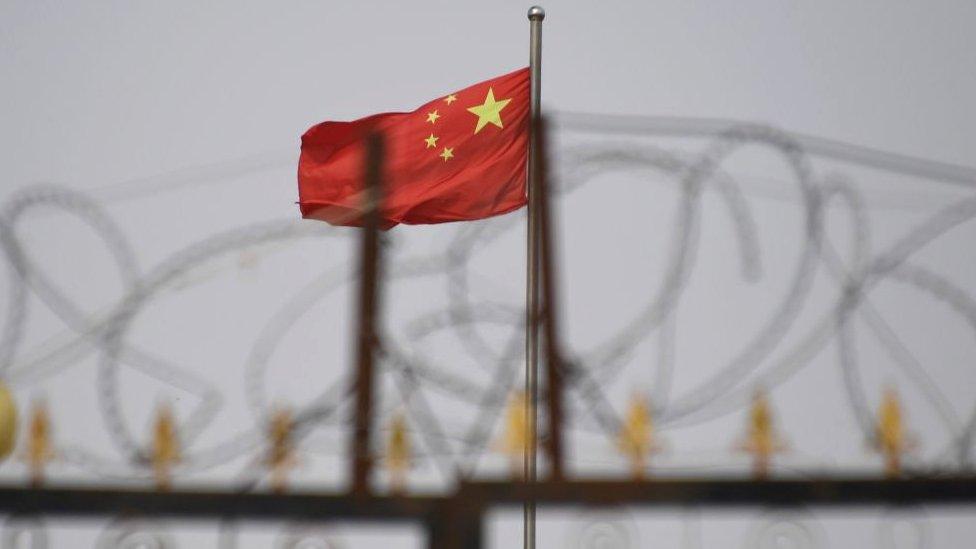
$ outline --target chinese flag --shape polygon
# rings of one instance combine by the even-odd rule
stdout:
[[[360,225],[365,155],[365,136],[378,131],[384,138],[382,228],[389,228],[399,223],[426,224],[479,219],[506,213],[526,205],[525,186],[529,120],[529,70],[525,68],[437,98],[412,112],[379,114],[349,122],[324,122],[312,127],[303,135],[298,173],[300,206],[303,217],[323,220],[338,225]]]

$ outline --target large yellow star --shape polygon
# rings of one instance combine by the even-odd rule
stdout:
[[[476,134],[485,126],[490,123],[502,129],[503,125],[500,115],[500,112],[512,99],[506,99],[499,101],[495,100],[492,88],[489,88],[485,101],[482,105],[471,107],[466,110],[478,116],[478,120],[474,132]]]
[[[431,148],[436,147],[436,143],[439,138],[432,133],[431,133],[429,137],[425,138],[424,140],[426,144],[426,148]]]

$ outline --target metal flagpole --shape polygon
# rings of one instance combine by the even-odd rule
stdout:
[[[538,341],[539,291],[538,278],[539,256],[539,232],[537,178],[537,159],[536,140],[533,135],[529,142],[527,173],[527,214],[526,341],[526,367],[525,378],[527,438],[524,459],[524,482],[531,484],[536,482],[537,472],[537,412],[538,390]],[[528,12],[530,28],[530,131],[535,132],[538,126],[541,102],[541,30],[545,12],[540,6],[532,6]],[[524,549],[534,549],[536,545],[536,507],[535,502],[531,497],[524,502]]]

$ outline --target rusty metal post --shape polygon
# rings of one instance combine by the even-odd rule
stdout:
[[[561,346],[558,337],[558,323],[557,290],[554,257],[555,236],[554,235],[547,141],[548,133],[546,120],[541,117],[536,122],[531,136],[535,141],[536,159],[537,203],[539,219],[542,303],[541,308],[541,319],[543,334],[546,341],[546,384],[545,400],[547,408],[548,430],[544,446],[550,465],[549,478],[557,481],[563,479],[563,376]]]
[[[364,496],[370,494],[370,476],[372,465],[371,444],[373,420],[374,354],[376,343],[375,323],[378,305],[378,283],[380,262],[379,239],[380,204],[382,200],[382,168],[384,149],[382,137],[378,134],[372,134],[367,139],[367,148],[363,199],[364,203],[361,236],[358,308],[358,322],[356,342],[356,366],[354,383],[355,405],[354,427],[351,441],[352,471],[352,493]]]

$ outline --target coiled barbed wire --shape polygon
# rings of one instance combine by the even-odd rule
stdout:
[[[760,522],[750,530],[743,545],[743,549],[777,549],[785,547],[796,549],[815,549],[826,547],[820,527],[812,517],[801,511],[794,511],[789,513],[771,513],[763,517]]]
[[[0,536],[0,548],[5,549],[47,549],[49,545],[48,531],[46,522],[41,517],[34,515],[12,515],[5,519]]]
[[[852,413],[867,437],[875,424],[858,372],[851,316],[865,320],[898,367],[917,385],[952,437],[944,453],[955,464],[968,466],[976,424],[976,411],[962,418],[872,305],[868,294],[881,282],[910,286],[956,313],[976,332],[976,299],[942,275],[909,260],[928,243],[976,216],[976,198],[966,198],[940,211],[880,253],[873,253],[865,207],[852,182],[837,174],[817,176],[804,150],[804,139],[766,126],[747,124],[718,129],[700,154],[677,153],[636,141],[599,142],[558,148],[555,193],[564,197],[607,173],[655,174],[671,179],[680,191],[662,283],[647,292],[647,305],[606,340],[586,349],[567,348],[566,378],[572,392],[569,428],[592,428],[614,436],[620,421],[603,388],[619,376],[639,343],[654,336],[660,349],[653,390],[655,415],[663,429],[707,421],[743,406],[757,383],[771,389],[804,367],[830,342],[837,342],[839,365]],[[82,193],[44,185],[13,194],[0,212],[0,243],[10,276],[0,341],[0,375],[13,384],[39,383],[91,354],[98,354],[98,405],[105,427],[123,462],[80,448],[66,449],[65,459],[98,475],[115,478],[147,478],[145,448],[120,412],[119,368],[131,367],[196,396],[200,403],[181,421],[180,434],[189,454],[179,474],[202,470],[259,450],[270,409],[264,383],[277,346],[298,321],[357,274],[341,266],[322,274],[287,300],[255,339],[243,368],[245,395],[254,423],[206,448],[194,444],[222,407],[222,393],[187,367],[141,350],[130,342],[127,331],[141,311],[187,274],[224,255],[268,243],[288,243],[307,238],[341,239],[348,233],[319,224],[285,220],[253,224],[210,237],[177,252],[150,270],[141,269],[123,231],[99,204]],[[415,318],[400,332],[386,329],[380,369],[400,380],[396,387],[429,456],[446,476],[451,470],[473,475],[521,368],[522,309],[517,300],[474,298],[472,260],[478,252],[521,225],[522,213],[480,222],[460,224],[442,254],[397,258],[387,278],[392,283],[414,277],[444,277],[447,306]],[[703,193],[713,188],[729,213],[744,281],[758,285],[762,279],[762,254],[752,213],[736,180],[722,169],[723,162],[745,146],[758,146],[782,159],[791,170],[803,211],[803,239],[788,289],[756,335],[724,366],[689,390],[673,395],[669,378],[680,358],[675,355],[676,315],[697,261]],[[18,222],[35,208],[57,208],[86,222],[110,250],[123,284],[119,300],[98,312],[82,310],[33,263],[18,234]],[[806,304],[814,277],[821,268],[839,284],[831,309],[796,344],[780,348]],[[335,419],[350,391],[342,378],[296,410],[299,429],[304,434]],[[55,338],[26,353],[21,350],[32,294],[64,323],[73,336]],[[428,338],[443,331],[455,335],[469,359],[490,380],[484,384],[438,363],[425,350]],[[427,387],[475,409],[472,424],[461,427],[456,451],[445,442],[452,438],[423,395]],[[841,258],[825,235],[825,205],[835,199],[844,205],[852,222],[850,258]],[[483,330],[489,326],[508,328],[506,341],[499,347]]]

